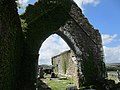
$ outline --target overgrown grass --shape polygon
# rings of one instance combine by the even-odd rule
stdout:
[[[70,84],[72,83],[68,80],[52,80],[44,79],[43,81],[47,83],[48,86],[49,84],[49,87],[53,90],[66,90],[67,87],[73,86],[73,84]]]
[[[50,78],[42,79],[42,81],[46,83],[52,90],[66,90],[67,86],[68,87],[74,86],[72,78],[68,77],[70,78],[68,78],[65,80],[60,80],[57,78],[51,79],[50,81]]]

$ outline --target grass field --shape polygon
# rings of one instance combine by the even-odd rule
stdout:
[[[45,83],[53,90],[66,90],[67,86],[68,87],[74,86],[72,78],[68,78],[64,80],[57,78],[50,79],[49,77],[45,77],[45,79],[40,79]]]
[[[72,78],[63,79],[59,79],[62,77],[65,77],[63,76],[58,76],[59,78],[52,78],[51,80],[50,75],[47,75],[47,77],[46,75],[44,79],[40,79],[45,83],[53,90],[66,90],[66,88],[70,87],[75,86],[73,83],[73,82]],[[108,74],[108,79],[110,80],[114,80],[116,84],[119,82],[120,82],[118,78],[117,72],[115,71],[109,71],[107,72]],[[82,88],[82,87],[81,86],[81,88]],[[84,88],[84,87],[83,86],[83,88]]]
[[[66,90],[67,87],[73,86],[73,84],[70,84],[72,83],[68,80],[53,80],[43,79],[44,82],[53,90]]]
[[[107,72],[108,74],[108,79],[110,80],[114,80],[116,84],[119,82],[120,82],[118,78],[118,76],[116,71],[109,71]]]

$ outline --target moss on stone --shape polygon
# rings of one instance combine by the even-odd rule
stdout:
[[[93,86],[96,82],[97,77],[98,79],[98,72],[95,61],[94,60],[94,56],[93,51],[89,50],[88,50],[87,54],[89,55],[86,55],[87,60],[84,60],[83,64],[84,68],[83,66],[84,70],[83,72],[84,74],[86,82],[87,80],[86,86],[88,84],[89,85],[93,84]]]
[[[18,81],[19,83],[19,77],[18,70],[20,70],[20,67],[19,67],[21,63],[22,51],[22,46],[23,40],[21,27],[19,17],[17,11],[16,4],[14,0],[9,0],[11,1],[5,0],[1,0],[0,3],[0,90],[14,90],[19,86]]]
[[[34,84],[36,80],[36,69],[37,65],[38,53],[40,47],[45,39],[53,33],[56,33],[60,27],[64,25],[67,21],[71,19],[71,18],[68,14],[71,8],[71,4],[72,4],[71,0],[53,0],[51,3],[51,0],[45,0],[37,2],[35,5],[29,5],[26,10],[26,14],[25,12],[23,16],[22,14],[21,17],[24,21],[27,27],[22,29],[25,32],[24,37],[22,31],[19,17],[17,11],[16,5],[14,0],[1,0],[0,3],[0,90],[34,90],[35,87]],[[96,79],[95,76],[96,78],[98,74],[94,73],[97,64],[93,61],[93,51],[88,51],[89,56],[87,58],[87,62],[83,60],[83,72],[86,78],[86,81],[90,81],[92,82],[95,81],[91,79]],[[66,64],[64,64],[64,69],[66,69]],[[93,66],[91,65],[96,64]]]

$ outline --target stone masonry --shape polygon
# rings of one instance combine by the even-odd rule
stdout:
[[[38,56],[39,49],[44,41],[52,34],[57,34],[63,38],[70,47],[72,51],[73,51],[76,58],[78,71],[79,81],[79,86],[84,84],[91,85],[95,85],[96,83],[100,83],[105,80],[106,76],[106,71],[105,67],[103,50],[101,36],[98,29],[96,29],[90,24],[88,20],[82,13],[81,9],[77,6],[73,0],[39,0],[33,5],[28,5],[24,14],[23,14],[19,17],[18,13],[17,12],[17,6],[15,2],[15,0],[1,0],[0,3],[0,74],[1,72],[0,77],[1,78],[0,83],[0,89],[3,90],[35,90],[36,88],[35,84],[36,82]],[[20,17],[23,21],[24,20],[25,22],[25,26],[27,27],[21,28],[21,27]]]
[[[69,77],[69,76],[72,77],[73,80],[75,85],[78,86],[78,80],[79,80],[78,76],[79,78],[78,74],[78,70],[76,58],[72,50],[68,50],[70,51],[66,51],[60,54],[53,57],[52,58],[52,64],[55,68],[54,67],[54,72],[57,74],[63,75]]]

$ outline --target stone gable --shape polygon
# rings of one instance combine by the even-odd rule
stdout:
[[[73,78],[75,86],[76,85],[78,85],[78,79],[79,81],[78,76],[79,78],[78,73],[78,68],[76,59],[75,55],[72,50],[68,50],[70,51],[66,51],[60,54],[53,57],[52,58],[52,64],[55,68],[54,67],[54,72],[57,74],[59,74],[67,76],[71,76]]]

